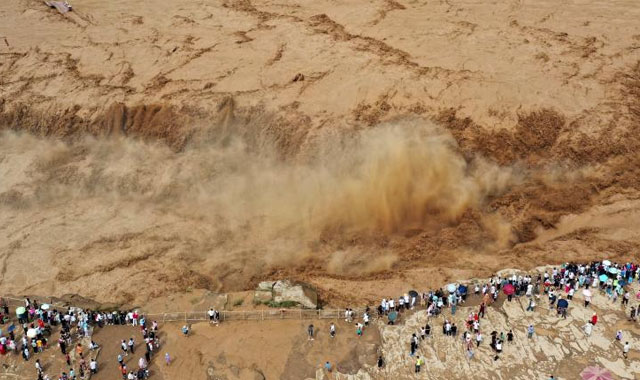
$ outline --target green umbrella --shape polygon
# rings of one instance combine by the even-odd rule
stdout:
[[[397,318],[397,312],[393,311],[389,313],[388,318],[390,322],[394,322]]]

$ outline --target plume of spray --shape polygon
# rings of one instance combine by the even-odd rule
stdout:
[[[86,205],[88,213],[99,207],[149,209],[140,225],[173,223],[177,218],[204,233],[183,237],[201,242],[201,254],[214,270],[221,263],[241,262],[261,271],[264,265],[294,265],[317,253],[313,247],[320,238],[327,241],[335,233],[390,235],[404,230],[435,227],[456,222],[467,210],[481,207],[486,197],[497,194],[520,180],[513,169],[500,167],[477,158],[468,163],[459,153],[455,141],[448,132],[425,120],[406,120],[361,131],[349,136],[319,138],[304,155],[283,159],[268,139],[261,137],[257,144],[235,135],[220,141],[196,141],[181,152],[175,152],[160,144],[123,138],[87,139],[69,144],[22,135],[5,134],[0,139],[0,200],[5,199],[3,206],[19,207],[18,211],[41,206],[56,207],[64,214],[67,202]],[[337,273],[345,272],[340,264],[359,254],[356,248],[333,254],[328,260],[327,271]],[[372,259],[363,270],[374,271],[391,268],[395,255],[386,253]],[[82,225],[70,226],[82,234]],[[87,240],[96,231],[87,231]]]

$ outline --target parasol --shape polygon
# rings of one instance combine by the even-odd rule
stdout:
[[[511,284],[506,284],[503,288],[503,290],[504,294],[509,295],[513,294],[515,290],[514,286]]]
[[[394,322],[397,318],[397,312],[395,311],[393,311],[389,313],[388,318],[390,322]]]
[[[36,329],[28,329],[27,332],[27,337],[31,338],[35,338],[37,336],[37,332]]]
[[[16,328],[16,326],[12,324],[12,326],[11,324],[8,328],[8,331],[11,332],[15,330]]]
[[[43,310],[48,310],[50,307],[50,305],[48,304],[43,304],[39,307]]]
[[[620,272],[619,271],[617,268],[610,267],[612,268],[609,268],[608,272],[612,274],[616,274]]]
[[[26,311],[25,307],[18,307],[16,310],[16,314],[19,316],[24,314]]]
[[[568,301],[565,299],[560,299],[557,304],[558,308],[567,308],[568,306]]]
[[[456,284],[455,284],[451,283],[453,284],[448,284],[447,287],[446,286],[448,292],[451,293],[455,292],[457,288]]]
[[[458,287],[458,291],[461,293],[459,294],[466,294],[468,290],[468,287],[465,285],[461,285]]]
[[[582,292],[585,297],[591,297],[592,295],[591,291],[588,289],[583,289],[583,291]]]
[[[607,370],[603,368],[594,366],[591,366],[584,369],[580,374],[582,380],[613,380],[612,374]]]
[[[602,282],[606,282],[608,280],[608,276],[605,274],[603,274],[599,276],[599,280]]]
[[[419,295],[417,291],[413,290],[411,290],[408,292],[409,296],[413,297],[418,298]]]
[[[610,266],[611,264],[612,263],[608,260],[603,260],[602,263],[604,266]]]

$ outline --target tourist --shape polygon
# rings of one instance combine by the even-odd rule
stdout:
[[[530,340],[533,336],[534,332],[534,327],[533,325],[529,325],[527,331],[527,335]]]
[[[417,343],[416,334],[414,333],[411,338],[410,341],[410,356],[414,356],[417,349]]]
[[[415,367],[415,373],[420,373],[421,367],[422,366],[424,362],[422,358],[419,357],[421,356],[417,356]]]
[[[334,323],[332,322],[330,325],[330,336],[331,338],[335,338],[336,332],[336,328]]]
[[[314,340],[314,328],[313,324],[310,324],[308,327],[307,331],[308,335],[308,340],[310,340],[310,341]]]
[[[623,306],[628,304],[630,297],[630,293],[627,291],[626,291],[623,296],[622,302],[621,302]]]
[[[625,342],[624,346],[623,347],[623,356],[626,360],[628,357],[628,353],[630,349],[630,347],[629,342]]]
[[[187,337],[189,333],[189,327],[186,325],[185,324],[182,328],[182,330],[183,336]]]
[[[213,324],[214,322],[215,312],[213,308],[210,308],[208,312],[208,313],[210,324]]]
[[[534,298],[533,297],[529,299],[528,307],[527,305],[526,311],[534,311],[534,309],[536,305]]]
[[[165,360],[166,366],[169,366],[171,363],[171,358],[168,352],[166,353],[165,354]]]
[[[590,321],[583,326],[583,330],[584,329],[586,335],[589,336],[591,336],[592,330],[593,329],[593,325]]]
[[[326,361],[324,365],[325,370],[330,373],[331,373],[332,369],[331,365],[329,361]]]

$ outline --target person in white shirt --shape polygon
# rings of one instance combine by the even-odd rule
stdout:
[[[623,347],[623,356],[626,360],[628,357],[628,353],[630,349],[630,346],[629,342],[626,342]]]
[[[593,326],[591,323],[588,323],[583,326],[583,330],[584,329],[586,335],[589,336],[590,336],[592,332]]]
[[[211,324],[215,323],[214,322],[215,312],[213,308],[210,308],[208,312],[207,312],[209,317],[210,323]]]

